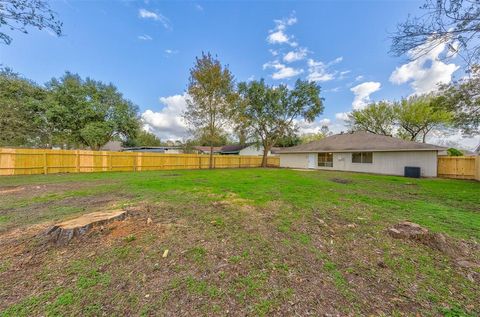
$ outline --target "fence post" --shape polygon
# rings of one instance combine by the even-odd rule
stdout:
[[[480,181],[480,155],[477,155],[475,158],[475,179],[478,181]]]
[[[48,174],[48,169],[47,162],[48,164],[47,157],[47,153],[48,152],[44,151],[43,156],[44,173],[44,174]]]
[[[80,154],[79,150],[76,150],[75,153],[75,171],[76,173],[80,173]]]
[[[202,169],[201,158],[202,158],[199,154],[198,160],[199,158],[199,169]]]

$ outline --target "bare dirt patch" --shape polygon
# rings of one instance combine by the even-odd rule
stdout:
[[[17,193],[21,191],[25,190],[25,187],[19,186],[3,186],[5,187],[0,187],[0,195],[4,195],[13,193]]]
[[[93,181],[91,182],[78,182],[58,183],[40,184],[36,184],[17,186],[0,186],[0,196],[14,196],[18,198],[31,197],[37,197],[43,194],[56,193],[64,191],[80,189],[89,188],[93,186],[99,186],[107,183],[104,181]],[[112,184],[112,182],[108,182],[108,184]]]
[[[340,178],[331,178],[330,181],[341,184],[350,184],[354,181],[348,179]]]
[[[442,253],[453,259],[454,262],[461,267],[468,268],[480,268],[480,261],[475,256],[480,252],[480,248],[478,245],[464,241],[457,241],[445,234],[439,233],[433,233],[417,224],[407,221],[403,221],[387,229],[387,233],[394,238],[398,239],[409,240],[425,245]],[[480,274],[476,274],[474,278],[480,278]]]

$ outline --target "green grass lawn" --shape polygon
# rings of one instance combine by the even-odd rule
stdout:
[[[463,243],[472,247],[469,261],[480,261],[480,182],[437,179],[409,179],[400,177],[320,171],[311,172],[280,169],[226,169],[212,170],[21,176],[0,178],[0,271],[0,316],[13,316],[184,315],[321,315],[325,313],[345,315],[414,315],[477,316],[480,312],[480,269],[457,266],[457,259],[419,243],[390,238],[384,231],[402,219],[415,222],[434,232],[447,234],[454,243]],[[128,220],[97,229],[65,246],[56,246],[45,242],[43,231],[55,222],[93,211],[119,208],[131,209]],[[19,190],[1,195],[1,189],[6,187]],[[154,224],[146,224],[149,217]],[[168,256],[162,256],[168,248]]]

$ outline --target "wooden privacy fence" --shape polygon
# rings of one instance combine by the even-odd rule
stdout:
[[[95,172],[118,171],[141,171],[183,169],[207,169],[209,165],[209,156],[193,154],[164,154],[145,152],[120,152],[98,151],[72,150],[26,149],[14,149],[0,148],[0,175],[14,175],[37,174]],[[213,155],[213,168],[228,168],[261,167],[262,157],[254,156],[243,156]],[[270,167],[279,167],[279,157],[269,157],[266,164]]]
[[[467,179],[473,179],[480,180],[480,157],[476,156],[444,157],[440,156],[438,159],[438,176],[446,178]]]

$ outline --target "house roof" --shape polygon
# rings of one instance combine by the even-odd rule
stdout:
[[[286,148],[283,147],[272,147],[270,151],[271,151],[272,154],[276,154],[281,152],[281,151]]]
[[[292,147],[282,149],[277,153],[297,153],[320,152],[349,152],[356,151],[360,152],[365,151],[370,151],[374,152],[379,151],[419,151],[434,150],[438,151],[443,150],[446,148],[430,144],[407,141],[401,139],[388,136],[373,134],[368,132],[358,131],[360,132],[338,134],[330,136],[320,140]]]
[[[221,148],[221,152],[223,153],[230,152],[238,152],[243,149],[249,146],[250,145],[226,145]]]
[[[199,151],[206,152],[210,152],[210,146],[193,146],[193,148]],[[213,151],[214,153],[216,152],[220,152],[222,147],[213,147]]]

